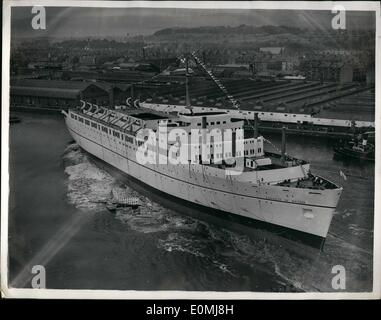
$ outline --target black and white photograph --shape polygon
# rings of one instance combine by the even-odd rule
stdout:
[[[164,1],[8,1],[3,4],[2,143],[1,254],[1,291],[5,298],[231,299],[380,299],[380,256],[379,161],[378,142],[380,121],[379,36],[380,2]],[[233,310],[217,307],[206,312],[229,314]]]

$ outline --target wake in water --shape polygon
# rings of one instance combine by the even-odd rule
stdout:
[[[93,165],[77,144],[72,144],[65,150],[64,157],[65,171],[68,176],[68,192],[67,196],[70,203],[74,205],[78,208],[92,210],[100,208],[101,205],[99,201],[109,198],[112,188],[115,183],[115,181],[110,175]]]
[[[126,208],[116,209],[115,218],[130,229],[141,234],[157,234],[157,248],[171,254],[189,255],[196,259],[201,260],[226,276],[233,279],[250,278],[255,278],[259,271],[268,275],[269,279],[275,280],[280,286],[270,289],[276,291],[286,287],[294,291],[332,291],[331,282],[332,275],[331,270],[332,266],[339,264],[345,265],[347,269],[347,276],[356,282],[351,289],[360,291],[369,287],[369,277],[371,277],[371,254],[356,247],[333,235],[328,238],[323,252],[316,250],[309,255],[302,249],[297,252],[288,249],[282,239],[278,241],[269,241],[260,237],[256,239],[183,215],[165,208],[118,181],[108,173],[94,165],[76,144],[72,144],[66,150],[64,156],[65,171],[68,176],[68,201],[82,210],[91,211],[107,210],[104,204],[98,202],[110,199],[113,188],[122,186],[130,197],[138,197],[142,204],[138,209]],[[354,224],[348,226],[348,231],[354,234],[360,233],[365,234],[366,230]],[[341,219],[347,219],[356,211],[350,210],[338,213]]]

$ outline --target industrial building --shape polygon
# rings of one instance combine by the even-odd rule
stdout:
[[[373,121],[375,116],[374,87],[370,85],[361,85],[357,83],[345,83],[309,81],[292,81],[288,80],[268,81],[260,81],[251,79],[243,80],[226,80],[222,81],[227,90],[239,103],[241,109],[253,112],[270,112],[287,114],[291,117],[298,114],[308,114],[318,117],[352,120]],[[215,107],[223,109],[234,109],[229,100],[221,90],[211,81],[191,81],[190,92],[192,105],[208,108]],[[185,87],[182,83],[176,86],[172,86],[170,90],[163,88],[153,94],[148,91],[144,99],[153,103],[185,105]]]
[[[20,80],[15,80],[11,81],[10,90],[10,103],[12,107],[30,107],[46,109],[65,109],[72,106],[78,105],[79,100],[82,99],[95,103],[103,105],[109,105],[113,106],[124,102],[128,93],[129,85],[123,84],[110,84],[102,82],[76,81],[42,80],[30,79],[24,79]]]

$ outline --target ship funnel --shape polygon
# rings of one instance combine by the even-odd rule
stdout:
[[[281,154],[281,158],[282,164],[284,164],[286,159],[286,128],[284,125],[282,128],[282,139]]]
[[[258,113],[255,113],[254,118],[254,138],[258,138],[259,135],[258,130],[258,124],[259,120],[258,117]]]

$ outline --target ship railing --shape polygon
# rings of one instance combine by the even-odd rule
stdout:
[[[321,183],[323,183],[325,187],[325,189],[342,189],[342,187],[330,180],[324,177],[318,175],[314,175],[312,176],[321,180]]]
[[[125,116],[120,116],[118,117],[119,116],[116,117],[110,121],[110,124],[115,124],[116,123],[124,117]]]
[[[296,165],[301,165],[308,164],[308,162],[304,160],[293,157],[289,155],[286,155],[286,161],[292,161],[296,163]],[[281,158],[281,154],[266,151],[264,155],[270,157],[274,159],[279,159]]]
[[[100,108],[98,112],[99,113],[99,117],[96,119],[99,119],[106,115],[108,111],[107,109],[102,106],[98,107]],[[100,111],[102,112],[99,112]]]
[[[103,115],[98,119],[103,120],[105,119],[105,118],[111,114],[111,110],[104,108],[105,111]]]
[[[275,184],[278,186],[297,188],[316,190],[338,189],[340,187],[334,183],[325,178],[316,175],[308,174],[306,177],[295,180],[287,179],[277,183]]]
[[[126,123],[125,124],[121,126],[122,131],[123,130],[127,129],[127,128],[132,126],[134,123],[135,122],[134,119],[128,118]]]
[[[91,120],[97,122],[101,124],[106,125],[121,132],[129,133],[135,135],[140,128],[136,130],[128,130],[128,126],[129,127],[136,122],[136,119],[132,119],[131,123],[120,125],[116,125],[115,122],[117,122],[127,115],[119,116],[113,111],[106,108],[97,106],[85,101],[81,100],[82,104],[80,110],[76,110],[76,112],[80,112],[82,116]],[[104,114],[99,117],[95,117],[95,115],[100,109],[104,110]],[[95,112],[89,112],[94,105],[97,108]],[[83,108],[87,105],[90,105],[90,108],[86,110]],[[114,118],[110,120],[105,118],[110,118],[111,115]]]
[[[113,123],[106,121],[100,118],[96,118],[89,114],[82,113],[81,116],[83,116],[88,119],[98,123],[101,125],[103,125],[108,126],[108,127],[119,131],[122,133],[126,133],[132,135],[136,135],[136,133],[140,128],[137,130],[129,130],[127,126],[127,128],[123,128],[124,126],[122,127]],[[134,124],[135,121],[132,121],[130,125]]]

